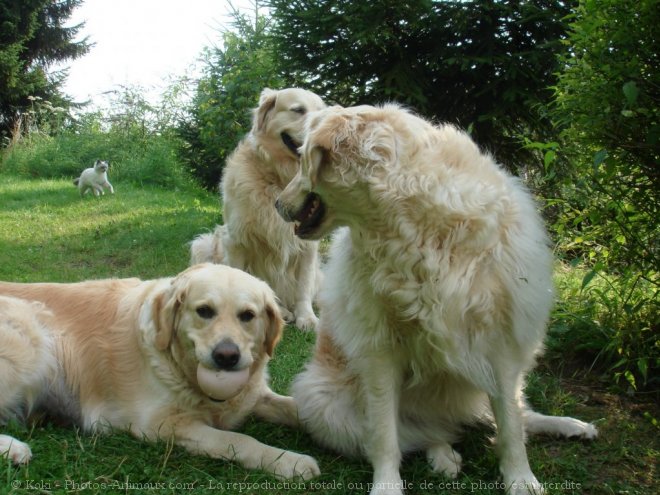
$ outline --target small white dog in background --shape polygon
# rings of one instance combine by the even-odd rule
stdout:
[[[114,189],[107,177],[107,171],[109,167],[108,161],[96,160],[94,167],[85,169],[81,174],[79,178],[75,179],[73,182],[78,188],[82,197],[87,191],[92,191],[95,196],[104,195],[104,188],[109,189],[110,193],[114,194]]]

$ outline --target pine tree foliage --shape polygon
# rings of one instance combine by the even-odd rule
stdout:
[[[12,133],[20,122],[21,114],[30,109],[35,97],[61,105],[65,105],[70,102],[61,94],[61,85],[67,73],[48,74],[47,70],[55,63],[75,59],[87,53],[90,47],[88,40],[74,41],[83,25],[65,26],[66,22],[76,7],[82,4],[83,0],[0,0],[0,136],[6,137]]]
[[[561,41],[565,36],[570,3],[560,0],[502,1],[374,0],[366,3],[349,0],[269,0],[274,21],[273,35],[284,74],[318,92],[325,98],[344,105],[393,101],[404,103],[429,118],[455,123],[470,130],[479,143],[509,165],[522,165],[530,158],[521,145],[521,134],[541,141],[550,129],[549,121],[540,109],[553,95],[548,88],[555,81],[558,68],[556,54],[563,49]]]

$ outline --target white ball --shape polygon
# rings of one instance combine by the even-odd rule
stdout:
[[[214,370],[198,364],[197,375],[198,385],[204,393],[213,399],[218,400],[227,400],[233,397],[239,393],[249,380],[249,368],[245,368],[241,370],[235,371]]]

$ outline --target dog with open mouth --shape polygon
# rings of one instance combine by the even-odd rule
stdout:
[[[573,418],[547,416],[533,411],[524,400],[524,379],[541,350],[552,303],[552,256],[544,227],[531,196],[522,185],[478,148],[468,135],[449,125],[436,126],[395,105],[329,108],[309,114],[299,172],[275,202],[282,218],[295,224],[295,234],[304,239],[317,240],[335,230],[319,298],[320,316],[315,355],[295,381],[291,392],[298,404],[301,422],[317,441],[344,454],[366,456],[374,466],[373,494],[402,494],[403,483],[399,471],[402,452],[424,450],[434,471],[456,478],[461,466],[461,456],[453,449],[462,425],[482,421],[497,426],[496,446],[506,489],[513,494],[541,493],[543,488],[530,469],[525,446],[525,434],[540,433],[590,439],[598,435],[595,426]]]
[[[268,282],[275,291],[281,303],[285,319],[306,330],[314,329],[318,320],[312,306],[321,277],[318,255],[318,242],[302,240],[295,235],[293,227],[281,219],[274,208],[275,199],[294,176],[298,168],[298,148],[302,143],[304,123],[307,113],[326,107],[321,98],[311,92],[297,88],[278,90],[265,89],[260,95],[259,107],[255,108],[252,128],[227,161],[220,187],[222,192],[224,225],[218,226],[214,232],[198,236],[191,244],[191,264],[206,261],[225,264],[242,269]]]
[[[266,366],[280,337],[283,323],[273,291],[263,282],[239,270],[222,265],[198,264],[171,278],[143,281],[136,279],[101,280],[67,284],[40,283],[26,284],[0,282],[0,422],[12,418],[25,419],[33,413],[43,412],[72,423],[87,431],[104,431],[113,428],[127,429],[140,440],[169,440],[193,453],[236,462],[247,468],[265,470],[281,478],[310,478],[320,473],[315,460],[308,456],[266,445],[247,435],[232,431],[251,413],[270,422],[297,427],[297,408],[292,398],[276,394],[268,387]],[[29,445],[7,435],[0,435],[0,454],[21,465],[33,457]]]

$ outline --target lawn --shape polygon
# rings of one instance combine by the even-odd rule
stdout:
[[[191,187],[180,190],[143,187],[115,181],[116,195],[81,198],[69,179],[43,180],[0,174],[0,280],[27,282],[50,281],[67,282],[106,277],[132,277],[151,278],[173,275],[188,266],[188,242],[197,234],[211,229],[220,219],[217,197]],[[0,494],[67,493],[180,493],[203,494],[266,493],[306,493],[323,494],[366,493],[371,477],[371,467],[363,460],[347,459],[317,447],[305,433],[249,419],[241,430],[266,443],[316,456],[323,474],[316,480],[304,482],[278,480],[264,473],[245,470],[235,464],[193,456],[167,442],[148,445],[119,430],[108,436],[91,435],[44,420],[32,425],[8,424],[7,432],[30,443],[35,458],[28,466],[17,468],[6,462],[0,465]],[[658,470],[659,432],[650,419],[660,417],[658,406],[637,396],[634,400],[610,392],[579,367],[555,360],[543,360],[530,378],[527,391],[531,404],[541,412],[570,415],[596,423],[601,435],[594,443],[531,437],[528,451],[533,472],[548,486],[548,493],[613,494],[655,494],[660,482]],[[464,458],[463,472],[452,482],[430,472],[422,454],[411,455],[404,460],[402,473],[411,494],[434,493],[500,493],[497,460],[489,438],[493,432],[477,428],[469,430],[456,448]],[[289,326],[270,366],[273,388],[282,394],[310,354],[315,336]]]

